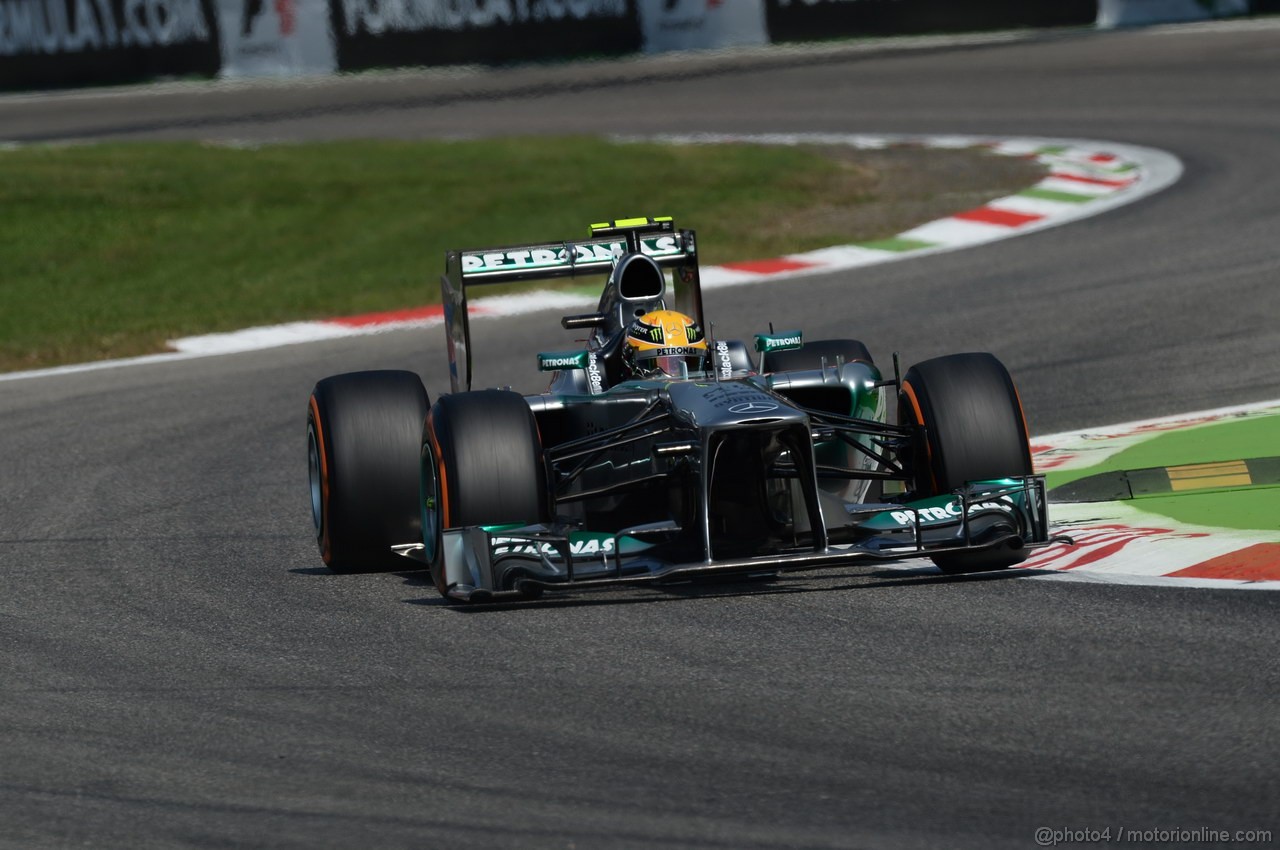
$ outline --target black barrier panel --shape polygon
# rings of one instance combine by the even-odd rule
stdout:
[[[216,75],[220,66],[218,22],[213,0],[0,0],[0,90],[32,89],[124,83],[169,76]]]
[[[1252,0],[1250,7],[1251,12],[1255,14],[1267,14],[1280,13],[1280,0]]]
[[[459,64],[499,64],[560,58],[631,53],[639,50],[642,42],[635,0],[414,0],[390,3],[384,0],[331,0],[332,27],[335,35],[339,71],[377,67],[424,66]]]
[[[770,39],[774,42],[908,34],[972,31],[1026,27],[1045,27],[1093,24],[1097,13],[1097,0],[976,0],[970,3],[959,0],[766,0],[766,18]]]

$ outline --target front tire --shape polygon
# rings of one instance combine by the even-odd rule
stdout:
[[[422,539],[434,582],[443,596],[451,583],[445,572],[441,549],[443,532],[447,529],[481,525],[532,524],[550,521],[550,513],[546,471],[536,420],[525,399],[517,393],[503,390],[485,390],[443,396],[433,406],[423,428],[420,455],[421,517]]]
[[[903,378],[898,421],[923,425],[927,434],[914,459],[916,497],[923,498],[951,493],[972,481],[991,480],[1031,475],[1032,467],[1027,429],[1017,390],[1006,368],[990,353],[968,353],[940,357],[914,365]],[[935,555],[932,560],[945,573],[962,573],[1002,569],[1027,559],[1028,549],[1003,549]]]
[[[307,430],[312,512],[318,546],[325,564],[334,572],[345,573],[387,570],[407,567],[409,563],[392,552],[391,545],[417,542],[420,536],[417,461],[422,424],[429,408],[428,396],[418,375],[409,371],[389,370],[347,373],[318,381],[309,401]]]

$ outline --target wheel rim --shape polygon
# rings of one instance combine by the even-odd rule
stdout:
[[[318,446],[314,424],[308,423],[308,461],[312,516],[317,535],[321,534],[323,518],[323,486],[319,447]]]

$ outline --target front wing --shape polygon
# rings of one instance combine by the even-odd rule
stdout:
[[[444,532],[441,553],[448,597],[459,601],[480,602],[527,598],[548,590],[566,590],[618,585],[668,583],[700,577],[782,573],[848,565],[857,562],[899,560],[1002,548],[1037,548],[1069,540],[1049,536],[1042,474],[989,482],[974,482],[950,495],[903,504],[848,505],[849,521],[863,533],[854,543],[802,548],[729,559],[673,560],[664,556],[663,542],[682,531],[673,523],[651,523],[610,533],[594,532],[566,525],[468,527]],[[421,544],[394,547],[401,555],[422,560]]]

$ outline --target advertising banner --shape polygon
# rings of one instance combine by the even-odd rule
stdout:
[[[1056,0],[1050,3],[1003,0],[963,3],[952,0],[0,0],[0,91],[112,84],[177,77],[234,77],[321,74],[369,68],[463,64],[502,64],[590,56],[609,56],[841,38],[1034,27],[1097,25],[1110,27],[1280,11],[1280,0]]]
[[[720,48],[743,45],[759,45],[767,42],[763,0],[639,0],[639,7],[644,53],[654,53],[668,51]]]
[[[173,76],[214,75],[220,64],[218,22],[211,0],[0,0],[0,90],[53,88],[74,85],[98,85]]]
[[[221,75],[225,77],[276,76],[333,73],[337,68],[336,53],[330,28],[329,0],[217,0],[222,62]]]
[[[636,52],[642,47],[635,0],[331,0],[332,22],[339,70],[383,67],[464,64],[493,64],[590,55],[615,55]]]
[[[856,37],[987,30],[1026,27],[1044,27],[1093,24],[1097,9],[1096,0],[1054,0],[1050,2],[1028,2],[1024,0],[984,0],[980,2],[958,2],[954,0],[765,0],[766,18],[769,36],[775,42]]]
[[[1158,23],[1204,20],[1213,18],[1247,14],[1249,10],[1249,0],[1099,0],[1097,24],[1099,28],[1107,28]]]

